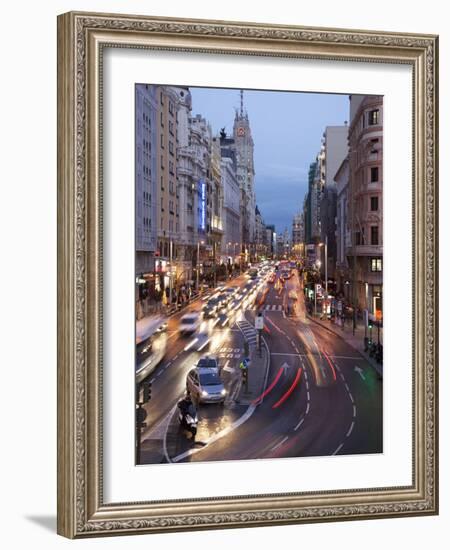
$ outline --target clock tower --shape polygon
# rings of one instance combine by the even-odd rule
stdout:
[[[254,185],[254,178],[255,174],[254,165],[254,147],[248,115],[244,109],[243,100],[243,89],[240,92],[240,107],[239,111],[236,109],[233,131],[234,142],[235,146],[237,167],[237,177],[241,192],[241,237],[243,245],[243,251],[248,250],[250,254],[254,248],[250,245],[253,245],[255,241],[255,209],[256,203]]]

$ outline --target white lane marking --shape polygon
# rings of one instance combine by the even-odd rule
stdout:
[[[346,435],[346,437],[349,437],[353,430],[355,423],[353,420],[352,423]]]
[[[305,418],[304,416],[296,426],[295,425],[294,431],[297,431],[303,423],[305,419]]]
[[[353,405],[353,416],[355,419],[356,415],[356,407],[357,406]]]
[[[310,404],[308,401],[306,410],[305,413],[306,416],[309,412],[310,408]]]
[[[237,428],[249,419],[257,407],[254,405],[250,405],[245,413],[237,420],[229,426],[216,434],[206,441],[203,447],[196,448],[190,449],[187,451],[178,455],[171,460],[171,462],[178,462],[182,459],[197,453],[206,448],[213,443],[219,439],[227,435]]]
[[[310,399],[310,394],[308,390],[307,392],[307,400],[309,403]]]
[[[352,402],[353,403],[354,403],[354,399],[352,394],[349,392],[348,393],[350,398]]]
[[[345,443],[341,443],[337,449],[336,449],[334,453],[331,454],[336,455],[342,448],[344,444]]]
[[[289,437],[287,435],[286,437],[273,447],[272,448],[271,450],[273,451],[280,447],[282,445],[287,441]]]
[[[170,425],[170,421],[177,407],[176,403],[169,413],[168,416],[170,419],[167,423],[164,434],[163,441],[163,449],[165,457],[168,463],[171,463],[172,461],[170,458],[167,448],[167,435],[168,429]]]
[[[355,372],[357,372],[363,381],[365,380],[365,376],[363,372],[363,369],[358,366],[355,366],[354,369]]]

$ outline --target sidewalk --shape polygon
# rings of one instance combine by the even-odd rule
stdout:
[[[257,347],[250,346],[250,360],[248,370],[248,384],[246,389],[244,382],[240,381],[241,386],[236,399],[236,403],[244,405],[249,405],[263,393],[267,380],[270,363],[270,354],[263,340],[261,348],[261,356]]]
[[[317,317],[313,317],[309,314],[306,316],[312,321],[339,336],[363,356],[371,365],[382,378],[383,376],[383,366],[378,363],[364,351],[364,340],[365,332],[363,326],[356,326],[355,330],[355,334],[353,334],[353,328],[349,322],[345,327],[338,326],[332,322],[327,320],[321,320]]]

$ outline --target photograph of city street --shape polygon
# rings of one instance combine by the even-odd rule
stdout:
[[[135,449],[136,465],[151,464],[372,454],[383,452],[383,96],[199,87],[141,83],[135,85],[135,226],[136,400]]]

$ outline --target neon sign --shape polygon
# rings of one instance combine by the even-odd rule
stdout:
[[[205,232],[206,228],[206,184],[204,180],[199,180],[199,193],[200,197],[199,204],[199,229]]]

